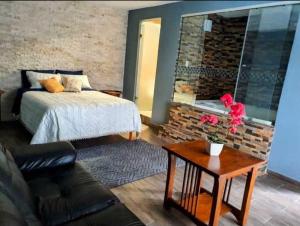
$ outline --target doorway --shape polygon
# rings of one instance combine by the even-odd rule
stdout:
[[[161,25],[161,18],[154,18],[141,21],[139,31],[139,46],[138,50],[137,71],[137,80],[135,94],[135,101],[139,110],[141,115],[149,119],[151,118],[152,114],[152,110],[154,91],[156,72],[159,45],[159,41]]]

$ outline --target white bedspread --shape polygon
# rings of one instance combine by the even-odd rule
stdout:
[[[27,128],[33,135],[31,144],[38,144],[58,141],[73,140],[96,137],[133,131],[141,132],[141,120],[137,108],[133,102],[96,91],[83,91],[79,93],[61,92],[63,93],[51,93],[39,91],[31,91],[23,94],[21,105],[21,120]]]

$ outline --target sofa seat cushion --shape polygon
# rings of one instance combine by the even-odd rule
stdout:
[[[79,164],[75,164],[74,166],[66,168],[62,170],[51,170],[46,173],[36,174],[27,181],[34,197],[37,199],[39,212],[41,218],[46,225],[57,225],[79,218],[79,217],[99,211],[112,205],[119,200],[106,188],[105,188],[88,174]]]
[[[65,224],[63,225],[66,226],[143,226],[144,224],[128,209],[122,204],[120,203],[116,203],[116,204],[107,208],[100,212],[95,213]]]

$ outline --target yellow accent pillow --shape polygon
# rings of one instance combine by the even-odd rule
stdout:
[[[55,78],[49,78],[51,79],[39,80],[40,83],[48,92],[53,93],[63,92],[64,90],[64,88],[62,84]]]

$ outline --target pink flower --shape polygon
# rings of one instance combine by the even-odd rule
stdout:
[[[241,103],[237,102],[234,102],[233,98],[230,93],[225,93],[220,99],[220,100],[224,105],[225,107],[230,109],[227,119],[227,122],[229,126],[228,131],[229,132],[233,134],[235,134],[238,130],[238,126],[242,125],[243,123],[243,117],[245,114],[245,105]],[[208,123],[213,126],[217,125],[219,123],[219,119],[217,115],[211,114],[205,114],[200,117],[200,120],[202,124],[204,124]],[[211,136],[218,137],[218,132],[220,128],[217,127],[215,131],[213,133],[209,134]]]
[[[224,105],[226,108],[230,107],[233,103],[233,96],[232,98],[231,94],[227,93],[223,95],[220,99],[220,100]]]
[[[245,108],[244,104],[240,103],[235,103],[237,104],[234,104],[230,106],[231,110],[229,114],[234,118],[240,118],[244,116],[245,114]]]
[[[242,124],[243,124],[243,122],[241,118],[231,118],[230,120],[230,124],[233,126],[238,126]]]
[[[219,121],[217,116],[213,114],[207,115],[208,114],[204,115],[200,118],[200,120],[203,124],[204,123],[208,122],[209,123],[212,125],[216,125]]]
[[[208,122],[212,125],[216,125],[219,121],[217,116],[212,114],[210,115],[209,116]]]
[[[229,132],[233,134],[235,134],[237,131],[237,127],[231,127],[230,129],[229,127]]]
[[[200,117],[200,121],[203,123],[205,123],[209,120],[209,116],[208,115],[204,115]]]

